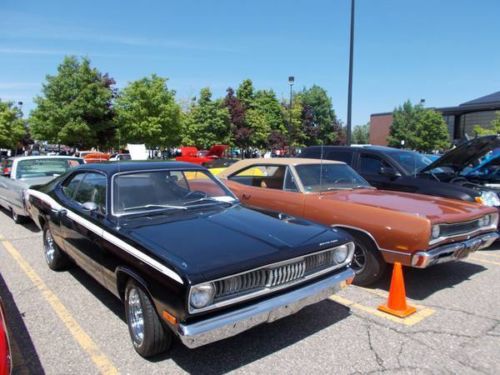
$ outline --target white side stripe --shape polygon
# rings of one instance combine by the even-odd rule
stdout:
[[[88,229],[102,238],[110,242],[116,246],[162,273],[181,284],[183,284],[182,278],[175,272],[154,259],[145,254],[141,251],[135,248],[124,241],[75,213],[67,209],[67,216],[74,221]],[[36,190],[29,189],[28,194],[36,197],[46,202],[54,209],[66,209],[48,195]]]

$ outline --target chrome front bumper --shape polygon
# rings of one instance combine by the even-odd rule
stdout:
[[[355,275],[350,268],[329,277],[290,292],[264,300],[238,310],[222,314],[196,323],[178,326],[178,334],[182,342],[189,348],[195,348],[233,336],[263,323],[269,323],[297,312],[304,307],[324,300],[341,289],[341,283]]]
[[[428,251],[421,251],[414,254],[411,261],[412,267],[421,268],[425,268],[433,265],[457,260],[465,258],[471,253],[481,249],[489,247],[492,243],[498,239],[499,234],[496,232],[481,235],[465,241],[443,245]]]

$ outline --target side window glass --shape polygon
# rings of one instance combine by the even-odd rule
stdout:
[[[286,170],[284,186],[284,190],[286,191],[297,192],[298,190],[295,182],[295,178],[293,176],[289,167]]]
[[[352,165],[352,154],[351,152],[343,151],[328,151],[326,156],[325,158],[329,160],[341,161],[344,162],[349,165]]]
[[[229,177],[229,179],[245,185],[263,188],[277,189],[282,190],[284,186],[284,182],[286,166],[265,165],[261,165],[257,166],[251,166]]]
[[[74,196],[74,200],[79,203],[82,204],[89,202],[95,203],[98,207],[98,211],[105,214],[106,190],[106,178],[104,175],[97,173],[87,173],[82,181],[79,186]]]
[[[63,183],[62,188],[63,192],[68,198],[73,199],[75,191],[76,191],[80,183],[83,179],[85,175],[85,173],[78,173],[80,174],[73,175],[73,177],[67,180]]]
[[[380,158],[376,156],[367,154],[362,154],[360,158],[360,173],[375,174],[379,174],[381,168],[384,167],[390,167],[389,165]]]

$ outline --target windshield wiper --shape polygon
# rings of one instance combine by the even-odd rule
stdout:
[[[211,197],[204,197],[196,200],[185,202],[183,207],[186,208],[188,208],[185,206],[188,206],[199,203],[200,202],[219,203],[223,203],[231,205],[235,202],[224,201]]]
[[[327,188],[327,191],[338,190],[345,190],[364,189],[374,189],[376,188],[372,186],[360,185],[353,185],[355,186],[337,187],[331,187]]]
[[[169,205],[163,204],[148,204],[143,206],[128,207],[123,209],[123,211],[138,210],[138,209],[151,208],[157,208],[174,209],[178,209],[185,210],[188,208],[184,206]]]

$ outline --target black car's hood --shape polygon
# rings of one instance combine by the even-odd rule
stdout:
[[[184,211],[170,215],[161,215],[131,219],[122,222],[120,232],[158,257],[173,265],[192,282],[199,282],[226,276],[305,254],[348,241],[350,237],[342,231],[334,231],[329,228],[298,219],[286,220],[279,220],[258,212],[237,205],[232,207],[207,211],[198,210],[190,212]]]
[[[459,172],[468,166],[472,162],[487,154],[487,153],[500,146],[500,136],[493,135],[491,136],[487,136],[479,137],[464,143],[452,150],[446,153],[438,159],[421,170],[420,172],[430,171],[431,170],[440,167],[452,167],[457,172]]]

